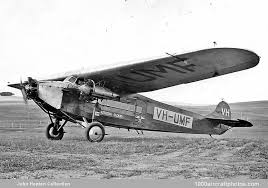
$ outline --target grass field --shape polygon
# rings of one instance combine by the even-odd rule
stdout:
[[[68,124],[65,128],[66,133],[62,141],[51,141],[46,139],[44,132],[48,120],[45,114],[36,106],[31,104],[26,107],[21,102],[0,101],[0,179],[25,179],[32,178],[36,179],[49,178],[145,178],[164,179],[168,178],[185,179],[191,178],[196,179],[215,178],[219,179],[240,177],[252,179],[267,179],[268,173],[268,118],[264,119],[268,114],[268,103],[263,102],[251,104],[235,104],[231,105],[233,112],[239,114],[243,111],[243,115],[255,124],[252,128],[237,128],[213,139],[206,135],[194,135],[152,132],[144,132],[144,135],[139,135],[134,131],[121,130],[107,127],[106,131],[109,135],[100,143],[89,143],[84,137],[84,129]],[[210,112],[214,109],[213,105],[208,107],[184,107],[205,114]]]

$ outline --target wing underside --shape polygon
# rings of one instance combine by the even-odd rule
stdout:
[[[66,74],[49,79],[50,80],[62,80],[68,76],[74,75],[84,79],[92,79],[97,83],[101,83],[107,88],[120,95],[151,91],[176,85],[193,82],[242,70],[256,66],[259,61],[259,57],[253,52],[241,49],[229,48],[214,48],[173,56],[169,56],[152,60],[129,64],[112,68],[104,69],[92,72],[88,71],[70,72]]]

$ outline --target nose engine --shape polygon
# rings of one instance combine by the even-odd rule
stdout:
[[[33,99],[37,97],[38,93],[38,81],[34,79],[33,79],[30,77],[28,77],[28,80],[24,82],[20,81],[20,83],[18,84],[9,84],[8,86],[18,89],[20,89],[22,93],[23,98],[25,103],[27,103],[28,98],[29,99]]]
[[[38,95],[38,84],[37,80],[33,79],[30,77],[28,77],[28,82],[26,82],[26,84],[23,89],[25,89],[26,94],[26,98],[29,99],[33,99],[37,97]]]

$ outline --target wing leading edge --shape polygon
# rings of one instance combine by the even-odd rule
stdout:
[[[81,78],[94,80],[96,83],[100,82],[104,83],[104,87],[108,88],[112,91],[121,95],[152,91],[176,85],[185,84],[226,74],[251,68],[255,66],[259,63],[259,56],[253,52],[244,49],[228,48],[215,48],[211,49],[207,49],[189,53],[150,60],[106,69],[91,72],[89,71],[70,72],[67,74],[50,79],[48,80],[62,80],[68,76],[75,75]]]

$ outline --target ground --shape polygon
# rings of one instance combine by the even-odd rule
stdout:
[[[267,179],[268,173],[268,120],[266,120],[266,106],[255,104],[250,110],[248,106],[243,115],[247,117],[255,125],[251,128],[238,128],[234,129],[221,136],[216,136],[212,139],[207,135],[193,135],[169,133],[151,132],[145,131],[144,135],[138,134],[134,131],[130,131],[106,127],[106,131],[108,134],[101,143],[90,143],[85,138],[83,129],[73,124],[68,124],[65,128],[66,133],[64,137],[61,141],[51,141],[46,139],[44,131],[48,123],[47,117],[35,106],[31,104],[25,106],[18,101],[14,102],[6,101],[0,104],[0,179],[27,179],[32,178],[36,179],[49,178],[96,178],[100,179],[119,178],[142,178],[165,179],[175,178],[176,179],[209,179],[213,178],[220,179],[232,178],[263,179]],[[204,114],[208,109],[215,107],[184,107]],[[233,106],[235,113],[239,114],[244,109],[241,107]]]

